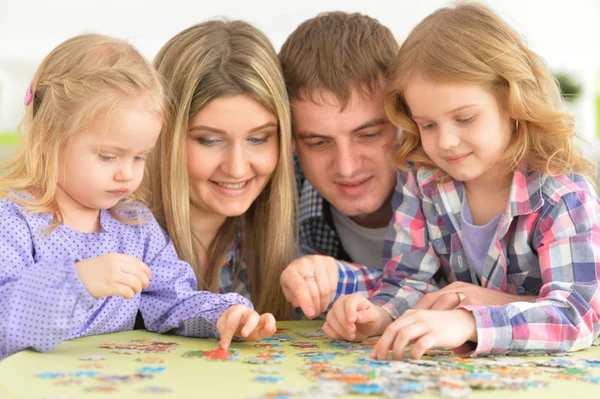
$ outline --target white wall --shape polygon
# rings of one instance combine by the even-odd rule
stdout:
[[[0,131],[15,130],[23,110],[22,99],[37,65],[52,48],[69,37],[84,32],[99,32],[127,39],[138,47],[150,59],[168,39],[186,27],[209,18],[224,16],[234,19],[244,19],[262,29],[278,48],[298,24],[322,11],[333,10],[356,11],[369,14],[391,28],[400,39],[404,38],[419,21],[437,8],[451,3],[445,0],[306,0],[295,2],[268,0],[223,0],[214,2],[187,0],[70,0],[34,1],[0,0]],[[595,95],[599,88],[600,49],[600,0],[558,0],[551,2],[539,0],[485,0],[525,37],[532,48],[546,59],[552,70],[567,70],[579,75],[585,86],[583,96],[576,109],[581,135],[590,138],[596,133]]]

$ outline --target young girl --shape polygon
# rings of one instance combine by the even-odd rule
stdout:
[[[275,331],[275,323],[272,314],[258,315],[248,300],[237,294],[221,295],[197,291],[193,269],[177,258],[173,245],[141,202],[134,200],[143,175],[145,159],[154,146],[163,124],[165,100],[159,76],[141,55],[127,43],[101,35],[75,36],[56,47],[40,65],[25,98],[26,112],[22,126],[24,149],[0,180],[0,288],[0,359],[26,348],[47,352],[64,340],[83,336],[131,330],[139,308],[150,331],[205,337],[221,336],[224,348],[241,326],[241,337],[256,340]]]
[[[179,256],[192,265],[196,273],[199,289],[209,289],[216,292],[238,292],[254,302],[259,312],[271,312],[279,319],[290,319],[290,310],[279,283],[280,274],[294,257],[295,205],[295,183],[293,173],[290,116],[286,90],[278,59],[272,45],[262,32],[245,22],[216,20],[200,23],[179,33],[163,46],[154,60],[155,66],[164,78],[172,97],[163,135],[159,138],[154,155],[150,158],[148,172],[152,209],[163,228],[169,232]]]
[[[590,346],[600,332],[600,203],[593,187],[594,165],[580,155],[574,144],[574,119],[561,111],[560,91],[541,58],[527,48],[518,34],[486,7],[466,4],[438,10],[418,25],[402,45],[389,85],[385,108],[392,121],[404,131],[396,161],[401,169],[393,202],[395,213],[384,249],[389,262],[378,292],[370,301],[353,295],[337,301],[323,329],[331,336],[358,339],[385,332],[372,353],[381,360],[392,349],[395,358],[401,358],[406,345],[415,343],[410,355],[417,359],[430,347],[455,348],[456,353],[495,354],[510,351],[573,351]],[[452,284],[438,291],[433,278],[438,271]]]

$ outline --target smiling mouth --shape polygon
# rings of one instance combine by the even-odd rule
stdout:
[[[225,183],[213,181],[215,184],[219,186],[227,189],[236,190],[242,189],[248,182],[248,181],[243,182],[239,183]]]
[[[453,156],[450,156],[446,158],[449,161],[455,161],[460,160],[467,157],[468,156],[472,154],[470,153],[466,153],[457,155]]]
[[[338,184],[342,186],[353,187],[359,186],[360,185],[364,183],[371,178],[367,178],[362,180],[361,180],[354,183],[339,182]]]

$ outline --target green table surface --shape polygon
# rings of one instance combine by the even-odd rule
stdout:
[[[51,352],[43,353],[28,350],[13,355],[0,362],[0,399],[27,398],[147,398],[151,397],[180,398],[245,398],[269,393],[288,388],[308,388],[316,384],[300,372],[299,367],[305,364],[305,359],[296,355],[300,350],[282,343],[285,357],[283,364],[269,365],[258,365],[245,363],[241,360],[267,350],[256,348],[254,343],[239,342],[232,344],[231,348],[241,350],[238,361],[217,361],[200,358],[185,358],[181,356],[186,350],[209,350],[217,347],[217,341],[213,340],[156,334],[143,330],[132,331],[81,338],[63,342]],[[84,387],[103,385],[92,378],[85,378],[81,385],[62,386],[55,384],[56,380],[35,376],[41,373],[70,373],[83,370],[80,364],[91,362],[80,360],[85,355],[98,355],[108,357],[97,362],[109,364],[107,368],[96,371],[107,374],[135,374],[138,368],[146,366],[165,366],[167,371],[157,373],[152,381],[136,381],[126,384],[118,384],[117,392],[87,392]],[[519,391],[474,391],[472,396],[484,398],[506,398],[509,394],[511,399],[526,398],[559,398],[566,399],[570,397],[587,398],[600,397],[600,385],[588,382],[552,379],[550,374],[543,374],[534,378],[551,382],[550,386]],[[170,353],[118,354],[98,346],[104,342],[126,344],[141,338],[179,343],[178,348]],[[277,327],[291,329],[284,332],[299,341],[311,341],[295,333],[301,331],[312,331],[321,325],[322,321],[304,321],[300,322],[279,322]],[[258,375],[250,370],[259,367],[280,369],[284,381],[279,383],[265,383],[252,381]],[[571,354],[571,358],[600,359],[600,347],[597,346]],[[160,394],[140,392],[140,388],[153,385],[173,388],[173,392]],[[353,354],[348,356],[336,358],[333,364],[356,365],[353,360],[365,355]],[[147,364],[134,360],[140,357],[162,357],[166,362],[161,364]],[[592,376],[600,376],[600,368],[591,368]],[[319,350],[335,351],[321,344]],[[349,398],[356,398],[360,395],[348,395]],[[539,357],[526,357],[528,361]]]

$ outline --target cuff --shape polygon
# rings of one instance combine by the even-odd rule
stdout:
[[[472,312],[475,319],[477,331],[477,345],[475,349],[470,355],[495,355],[505,353],[511,349],[512,337],[512,326],[510,318],[505,307],[495,306],[460,306],[457,308]]]

